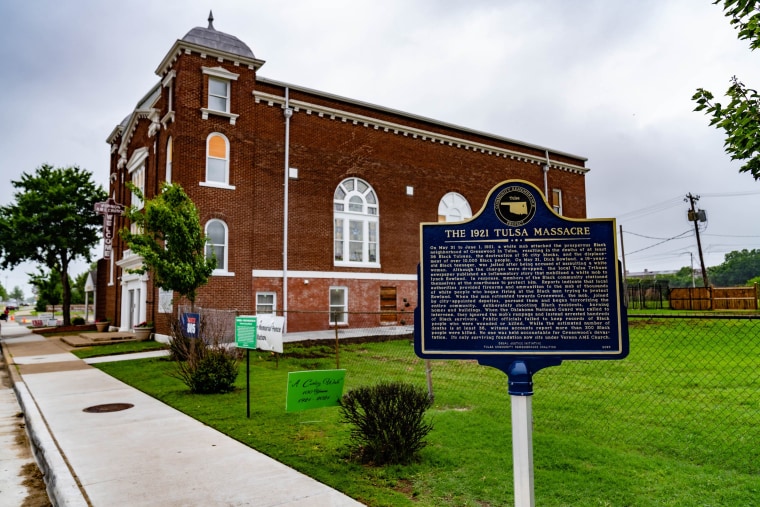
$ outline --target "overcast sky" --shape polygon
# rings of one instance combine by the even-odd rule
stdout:
[[[46,163],[61,167],[75,164],[94,173],[97,182],[106,185],[109,160],[107,136],[159,78],[153,73],[174,42],[196,26],[207,26],[208,9],[213,8],[215,29],[237,36],[265,63],[259,75],[586,157],[590,170],[586,177],[588,217],[615,217],[623,230],[628,271],[678,269],[698,260],[693,224],[686,220],[686,193],[702,196],[697,205],[708,213],[701,238],[707,266],[719,265],[728,251],[760,247],[760,184],[724,154],[722,133],[708,126],[708,117],[694,112],[691,97],[699,86],[722,96],[734,74],[751,86],[760,87],[760,55],[750,52],[712,0],[443,0],[332,1],[280,0],[160,0],[113,1],[5,0],[0,3],[0,53],[4,67],[0,73],[0,174],[0,205],[14,201],[10,182]],[[7,287],[19,286],[29,295],[28,275],[35,267],[25,266],[0,273],[0,282]],[[82,261],[72,271],[72,277],[87,269]]]

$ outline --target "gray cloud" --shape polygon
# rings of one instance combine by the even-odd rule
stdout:
[[[261,75],[588,157],[588,216],[617,217],[626,232],[625,243],[630,271],[676,269],[689,263],[689,252],[697,253],[693,236],[652,247],[658,240],[641,237],[668,238],[687,231],[686,204],[677,200],[688,192],[699,193],[709,218],[704,240],[709,265],[719,264],[727,251],[743,248],[760,248],[760,227],[753,218],[760,212],[760,186],[723,153],[721,133],[708,126],[707,118],[692,111],[691,96],[700,85],[721,94],[733,73],[760,87],[760,65],[710,0],[639,1],[607,0],[473,1],[391,0],[384,2],[337,0],[291,2],[227,0],[214,3],[215,27],[243,39],[265,63]],[[192,0],[114,2],[89,0],[72,3],[39,0],[0,3],[4,29],[0,34],[0,55],[5,66],[0,76],[0,104],[6,121],[0,122],[0,167],[6,183],[0,186],[0,204],[10,203],[13,191],[6,182],[46,162],[59,166],[76,164],[94,172],[98,181],[105,185],[109,157],[105,138],[157,79],[155,69],[174,41],[196,26],[206,26],[209,4]],[[26,284],[25,272],[17,269],[10,286]],[[671,208],[660,209],[661,203],[675,200]]]

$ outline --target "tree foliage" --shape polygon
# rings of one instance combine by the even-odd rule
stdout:
[[[46,164],[38,168],[34,174],[23,173],[20,180],[10,182],[18,190],[14,193],[15,203],[0,208],[0,267],[6,269],[27,261],[41,265],[60,274],[62,289],[63,320],[65,325],[70,324],[70,309],[71,289],[69,284],[68,271],[70,263],[79,257],[91,261],[91,249],[99,242],[102,217],[93,212],[95,203],[105,200],[107,195],[101,186],[95,184],[91,173],[78,167],[55,168]]]
[[[45,312],[48,305],[52,307],[53,313],[55,312],[55,307],[61,304],[63,292],[60,273],[54,270],[46,274],[42,269],[36,274],[30,274],[30,282],[37,290],[37,299],[35,309],[39,312]]]
[[[24,295],[22,290],[18,286],[14,286],[13,290],[11,292],[8,296],[11,299],[16,301],[20,304],[22,303],[24,299]]]
[[[205,253],[206,241],[196,207],[179,184],[163,183],[159,194],[152,199],[145,201],[143,210],[133,206],[126,211],[126,215],[140,232],[135,234],[126,228],[121,230],[120,234],[131,250],[143,258],[143,267],[134,271],[143,274],[148,271],[152,272],[155,285],[161,288],[177,292],[194,304],[197,289],[206,283],[216,264],[215,258],[211,257],[207,259]],[[129,186],[142,202],[144,196],[136,187]]]
[[[740,168],[740,172],[749,172],[756,180],[760,178],[760,94],[754,89],[748,87],[734,75],[726,94],[730,101],[726,105],[715,101],[715,96],[709,91],[699,87],[692,98],[697,104],[695,111],[702,111],[711,117],[710,125],[723,130],[726,136],[724,146],[731,159],[744,161],[744,165]],[[723,4],[723,12],[737,30],[739,40],[747,40],[752,50],[760,48],[760,11],[755,0],[716,0],[713,4]]]
[[[741,286],[746,285],[750,280],[760,276],[760,249],[754,249],[750,250],[744,249],[740,251],[733,251],[726,254],[723,263],[717,266],[709,268],[710,275],[710,279],[713,285],[720,287]]]

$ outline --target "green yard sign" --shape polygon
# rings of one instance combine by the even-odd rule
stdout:
[[[238,348],[256,349],[257,323],[257,316],[237,316],[235,322],[235,343]]]
[[[289,372],[286,400],[286,412],[292,412],[330,406],[337,406],[342,395],[346,369],[338,370],[324,370]]]

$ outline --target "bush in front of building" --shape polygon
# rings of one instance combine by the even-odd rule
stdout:
[[[432,428],[432,423],[424,420],[425,412],[432,404],[432,400],[424,389],[404,382],[385,382],[374,385],[361,387],[351,390],[339,400],[342,421],[353,425],[349,450],[351,457],[363,463],[376,465],[395,464],[406,464],[416,459],[420,450],[426,445],[425,438]]]
[[[171,357],[175,362],[176,367],[173,374],[189,387],[191,392],[201,394],[211,394],[231,392],[234,388],[234,384],[237,377],[240,355],[238,349],[227,345],[206,326],[201,322],[201,332],[198,338],[187,337],[183,332],[179,321],[172,324],[171,339],[169,344]]]

